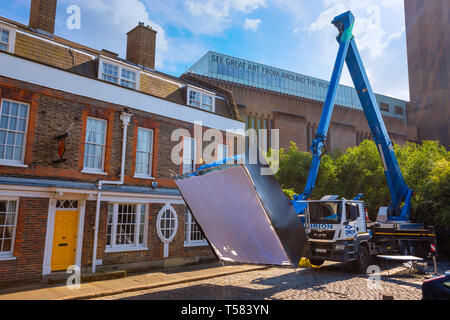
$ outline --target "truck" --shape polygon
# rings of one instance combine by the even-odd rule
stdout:
[[[391,141],[389,137],[352,33],[355,19],[352,13],[348,11],[334,18],[332,23],[339,31],[337,38],[339,48],[318,128],[311,146],[312,162],[303,194],[295,195],[292,201],[285,201],[279,186],[273,176],[261,174],[261,168],[268,165],[250,163],[252,150],[247,150],[245,156],[236,156],[200,166],[195,172],[176,177],[175,181],[186,203],[220,260],[264,264],[291,265],[296,267],[302,257],[308,258],[313,265],[321,265],[326,260],[353,263],[357,272],[366,272],[374,255],[415,256],[426,259],[437,256],[434,227],[411,221],[411,199],[415,194],[406,184],[397,161]],[[341,75],[345,62],[348,68],[374,140],[381,158],[392,202],[388,206],[379,208],[376,221],[369,221],[366,204],[361,193],[352,199],[345,199],[337,195],[326,196],[319,200],[311,200],[320,166],[321,159],[326,152],[326,139]]]

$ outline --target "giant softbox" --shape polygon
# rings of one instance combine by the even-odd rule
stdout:
[[[290,265],[296,267],[301,259],[306,241],[306,236],[302,224],[290,202],[273,175],[261,175],[261,169],[269,166],[258,164],[248,164],[248,156],[245,164],[238,164],[218,165],[183,176],[176,177],[176,183],[188,207],[220,260],[232,262],[269,265]]]

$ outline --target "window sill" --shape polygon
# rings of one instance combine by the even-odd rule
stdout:
[[[10,255],[1,257],[0,255],[0,261],[12,261],[16,260],[16,257],[12,256],[8,256]]]
[[[142,251],[148,251],[149,249],[148,247],[144,246],[140,246],[136,247],[120,247],[110,248],[106,248],[104,252],[107,253],[125,252]]]
[[[28,168],[29,166],[19,162],[16,162],[0,160],[0,166],[18,167],[21,168]]]
[[[183,247],[196,247],[207,246],[209,245],[207,241],[190,242],[186,242],[186,240],[183,245]]]
[[[86,169],[84,169],[80,172],[86,174],[101,175],[107,175],[109,174],[104,172],[98,171],[94,171]]]
[[[140,179],[153,180],[157,179],[155,177],[143,175],[136,174],[135,173],[134,178]]]

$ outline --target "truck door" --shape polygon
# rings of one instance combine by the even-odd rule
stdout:
[[[347,238],[351,238],[355,236],[356,236],[359,231],[358,221],[359,215],[358,205],[353,203],[348,203],[348,201],[345,205],[346,210],[346,221],[344,225],[344,230],[346,239]]]
[[[363,232],[367,232],[367,224],[365,210],[364,204],[360,203],[356,206],[358,206],[358,210],[359,214],[358,223],[359,233]]]

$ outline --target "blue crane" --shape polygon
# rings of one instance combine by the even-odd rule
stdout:
[[[389,137],[373,92],[352,33],[355,19],[352,13],[349,11],[334,18],[332,23],[339,31],[338,37],[339,49],[333,71],[318,129],[311,147],[313,158],[306,185],[302,194],[294,196],[293,204],[298,213],[302,213],[305,207],[305,200],[309,200],[314,189],[322,157],[326,151],[326,138],[330,123],[343,66],[345,61],[348,68],[369,126],[383,163],[386,178],[391,197],[391,201],[388,211],[388,221],[395,221],[400,222],[409,221],[411,210],[411,199],[413,192],[406,184],[400,169],[393,149],[393,145]]]
[[[283,193],[275,176],[263,174],[261,170],[269,165],[248,161],[249,150],[243,155],[236,156],[199,167],[195,172],[175,177],[175,181],[186,203],[220,260],[247,263],[298,266],[301,257],[307,257],[313,265],[321,265],[324,261],[353,262],[357,272],[366,272],[372,255],[418,255],[422,258],[436,257],[436,243],[434,227],[427,227],[420,223],[409,223],[413,191],[405,183],[373,92],[368,79],[352,33],[355,19],[351,12],[346,12],[332,21],[339,31],[338,37],[339,49],[319,126],[311,147],[313,158],[305,189],[290,202]],[[391,198],[390,206],[381,208],[376,222],[368,221],[365,216],[365,202],[359,200],[361,194],[352,200],[340,199],[335,196],[327,196],[320,200],[310,200],[316,181],[322,156],[326,153],[326,140],[344,62],[348,67],[365,115],[382,160]]]

